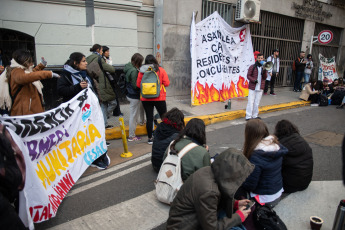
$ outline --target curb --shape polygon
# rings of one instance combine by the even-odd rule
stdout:
[[[220,122],[232,120],[245,117],[246,109],[226,112],[215,114],[196,116],[186,117],[184,122],[187,122],[193,118],[198,118],[204,121],[206,126],[208,125]],[[307,101],[293,101],[295,102],[284,103],[259,107],[259,113],[267,113],[296,108],[306,106],[311,104]],[[106,129],[106,140],[116,139],[120,139],[122,137],[121,134],[122,133],[120,127],[116,127],[111,129]],[[146,130],[146,126],[140,126],[138,125],[135,132],[139,136],[147,134]],[[127,137],[128,135],[128,126],[125,127]]]

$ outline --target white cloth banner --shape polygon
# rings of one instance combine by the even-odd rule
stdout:
[[[214,13],[195,25],[193,12],[193,20],[191,26],[191,50],[192,68],[191,87],[192,105],[198,105],[216,101],[223,101],[235,97],[241,97],[248,96],[248,86],[247,73],[249,66],[255,63],[249,25],[246,25],[239,28],[233,28],[225,22],[217,12]]]
[[[319,54],[320,65],[319,68],[318,76],[318,80],[322,80],[321,81],[326,78],[329,80],[329,84],[333,82],[334,80],[338,78],[336,67],[335,57],[330,58],[326,58],[321,54]]]
[[[0,118],[0,122],[7,125],[12,137],[23,153],[26,166],[26,177],[25,186],[20,195],[20,216],[23,221],[30,229],[35,228],[33,224],[47,220],[55,216],[60,204],[67,193],[92,162],[107,151],[105,136],[105,130],[102,112],[96,95],[89,89],[85,89],[68,102],[62,104],[58,107],[49,111],[32,115],[9,117],[4,117]]]

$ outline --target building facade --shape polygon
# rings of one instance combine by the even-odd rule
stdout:
[[[190,27],[193,11],[197,12],[196,23],[217,10],[224,19],[231,25],[235,27],[243,25],[234,20],[237,0],[85,0],[0,0],[0,47],[8,57],[15,49],[22,48],[31,50],[37,61],[43,56],[47,59],[49,65],[61,65],[67,60],[70,53],[78,51],[88,55],[90,47],[95,43],[109,46],[114,65],[121,66],[128,62],[134,53],[139,52],[144,56],[148,54],[154,54],[167,71],[172,85],[167,90],[167,95],[178,99],[190,97],[191,73],[191,63],[189,47],[190,41]],[[333,41],[325,45],[314,43],[312,51],[313,59],[317,62],[318,52],[327,57],[336,56],[339,75],[343,76],[345,61],[345,40],[344,35],[345,7],[343,1],[319,0],[261,0],[260,23],[251,23],[251,31],[254,50],[262,52],[267,58],[275,47],[280,49],[281,63],[280,73],[276,85],[281,86],[288,86],[293,84],[293,75],[291,69],[292,60],[296,58],[301,50],[310,53],[311,37],[316,36],[323,30],[331,30],[334,36]]]

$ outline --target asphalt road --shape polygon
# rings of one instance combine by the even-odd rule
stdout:
[[[82,178],[72,189],[60,206],[56,217],[48,221],[35,225],[36,229],[45,229],[49,228],[60,229],[164,229],[164,221],[160,215],[166,216],[169,208],[160,205],[152,207],[153,200],[154,181],[157,175],[151,168],[149,155],[145,155],[140,158],[126,163],[118,165],[104,171]],[[341,180],[341,171],[342,167],[340,142],[345,132],[345,110],[337,110],[334,105],[326,107],[306,107],[261,115],[263,120],[268,126],[270,133],[274,133],[274,126],[280,119],[287,119],[297,125],[302,136],[306,138],[313,150],[314,162],[314,168],[313,181]],[[241,149],[243,145],[245,123],[244,118],[207,126],[207,141],[211,155],[218,153],[229,147]],[[115,146],[121,144],[120,140],[112,141]]]

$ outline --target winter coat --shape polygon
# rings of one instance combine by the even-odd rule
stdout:
[[[126,76],[127,88],[127,96],[132,99],[140,99],[140,88],[137,87],[137,81],[139,70],[138,72],[137,68],[133,66],[131,62],[130,62],[126,64],[124,68],[124,72]]]
[[[91,54],[91,55],[86,58],[88,65],[93,66],[87,70],[89,76],[95,79],[97,79],[98,83],[98,88],[100,100],[105,102],[110,101],[112,101],[116,99],[116,95],[112,87],[110,82],[106,76],[104,74],[102,70],[101,72],[99,66],[98,62],[98,58],[101,58],[102,67],[105,72],[109,72],[110,74],[114,74],[116,69],[112,66],[106,63],[105,60],[98,55],[94,53]]]
[[[192,230],[201,229],[208,230],[221,229],[228,229],[241,224],[241,219],[238,213],[233,213],[234,199],[233,197],[239,186],[253,170],[254,166],[247,160],[243,154],[235,150],[227,149],[217,157],[210,167],[203,167],[190,176],[180,189],[171,206],[167,223],[167,230]],[[217,213],[221,206],[226,212],[227,216],[221,219],[217,219]]]
[[[313,92],[313,89],[311,87],[311,83],[307,83],[309,84],[306,84],[302,91],[300,96],[299,98],[306,101],[310,100],[309,97],[309,96],[313,94],[317,94],[319,92],[315,90]]]
[[[166,99],[166,92],[165,87],[168,87],[170,83],[168,76],[165,70],[161,67],[158,68],[160,69],[156,72],[159,78],[161,86],[160,85],[160,93],[159,97],[155,98],[145,98],[141,97],[141,101],[165,101]],[[145,65],[140,68],[140,70],[137,80],[137,87],[140,88],[141,84],[142,76],[143,78],[144,72],[152,65]],[[164,87],[162,87],[163,84]]]
[[[250,158],[250,162],[254,164],[255,168],[251,175],[249,176],[243,184],[243,188],[247,190],[256,194],[263,195],[272,195],[277,193],[283,188],[282,173],[281,174],[283,157],[288,151],[283,145],[279,144],[279,151],[271,151],[270,148],[277,144],[268,143],[270,144],[262,146],[263,142],[262,140],[256,149],[255,149]],[[265,141],[269,140],[271,136],[267,136],[264,140]]]
[[[154,139],[152,147],[152,152],[151,161],[154,168],[159,170],[161,166],[163,161],[163,157],[166,150],[170,143],[178,136],[179,130],[176,129],[171,125],[161,122],[155,131],[154,135]]]
[[[247,77],[249,84],[248,88],[252,90],[255,90],[256,83],[255,82],[258,78],[258,70],[255,64],[251,66],[250,66],[248,70]],[[260,89],[263,90],[265,86],[265,81],[267,77],[267,71],[263,69],[262,68],[261,75],[261,82]]]
[[[295,61],[296,72],[304,72],[306,65],[306,63],[300,63],[305,60],[303,59],[297,58]]]
[[[63,102],[66,102],[70,100],[75,96],[81,91],[83,90],[80,84],[74,84],[72,78],[71,74],[72,75],[69,71],[63,70],[63,71],[60,75],[60,77],[57,82],[57,90],[59,95],[63,97]],[[97,92],[94,83],[93,79],[86,75],[85,75],[89,80],[96,95],[97,95]],[[85,74],[87,73],[84,70]]]
[[[16,93],[19,87],[22,86],[13,103],[10,114],[12,116],[26,115],[39,113],[44,112],[42,104],[43,100],[43,96],[39,93],[36,87],[32,84],[34,81],[52,78],[52,71],[41,71],[45,66],[42,64],[40,64],[35,67],[31,73],[25,73],[25,70],[20,68],[15,68],[11,70],[10,77],[10,81],[9,81],[11,92],[12,97]]]
[[[181,160],[181,172],[182,170],[181,176],[183,181],[184,181],[191,175],[200,168],[211,165],[210,164],[210,157],[209,153],[204,147],[200,146],[196,146],[185,154]],[[184,137],[175,144],[175,149],[177,152],[181,151],[184,147],[193,142],[193,140],[192,139],[188,137]],[[167,154],[167,150],[166,150],[164,155],[164,159],[166,158]]]
[[[283,156],[282,171],[284,192],[290,193],[298,191],[302,191],[308,187],[312,179],[313,171],[313,159],[312,150],[309,145],[297,132],[289,136],[280,138],[278,141],[288,149],[288,153]]]

